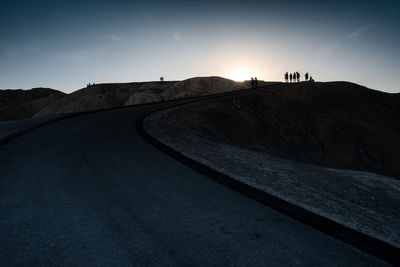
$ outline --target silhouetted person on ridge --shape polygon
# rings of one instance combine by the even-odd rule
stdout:
[[[285,82],[288,83],[289,75],[287,71],[284,76],[285,78]]]
[[[254,88],[254,80],[252,76],[251,79],[251,88]]]
[[[307,72],[305,75],[305,81],[308,81],[309,75]]]
[[[310,76],[309,82],[314,82],[314,80],[312,76]]]
[[[292,83],[292,79],[293,79],[292,73],[290,73],[289,76],[290,83]]]
[[[257,88],[258,86],[258,81],[256,76],[254,79],[254,88]]]
[[[297,77],[297,81],[299,84],[300,80],[300,73],[298,72],[296,72]]]
[[[161,83],[164,82],[164,77],[160,77],[160,81]]]

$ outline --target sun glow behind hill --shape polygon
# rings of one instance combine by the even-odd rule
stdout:
[[[248,70],[238,70],[229,73],[224,76],[224,77],[228,77],[227,78],[238,82],[242,82],[246,80],[250,80],[251,77],[256,77],[255,72]]]
[[[255,76],[260,80],[283,81],[283,73],[298,71],[303,75],[308,71],[318,81],[347,80],[381,90],[399,92],[397,75],[400,68],[400,25],[397,12],[400,7],[400,1],[389,0],[383,5],[378,1],[290,1],[290,10],[286,1],[186,1],[184,5],[179,1],[128,1],[124,0],[108,1],[79,1],[23,0],[19,1],[3,0],[0,12],[0,36],[8,36],[0,41],[0,88],[20,88],[47,87],[60,89],[66,92],[73,92],[88,83],[112,83],[136,81],[158,80],[161,75],[168,81],[200,76],[222,76],[238,81],[247,80]],[[57,27],[46,26],[50,18]],[[341,20],[337,21],[337,14],[341,14]]]

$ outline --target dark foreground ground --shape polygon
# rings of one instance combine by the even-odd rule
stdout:
[[[5,145],[0,147],[0,265],[106,265],[167,266],[185,265],[196,266],[266,266],[311,265],[340,266],[349,265],[360,266],[381,265],[385,263],[352,247],[225,187],[167,157],[147,143],[136,132],[135,123],[138,118],[148,112],[169,104],[159,104],[149,106],[135,107],[79,116],[54,123],[35,130]]]

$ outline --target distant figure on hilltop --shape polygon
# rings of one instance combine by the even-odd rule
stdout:
[[[254,82],[255,82],[253,77],[251,77],[251,88],[254,88]]]
[[[164,77],[160,77],[160,81],[161,83],[164,82]]]
[[[285,81],[287,84],[290,80],[290,83],[295,82],[300,83],[301,81],[301,74],[298,72],[294,72],[289,74],[287,71],[284,75]],[[310,73],[305,73],[304,78],[305,76],[305,81],[312,82],[314,82],[314,79],[308,74]]]
[[[256,76],[254,79],[254,88],[257,88],[258,86],[258,81]]]

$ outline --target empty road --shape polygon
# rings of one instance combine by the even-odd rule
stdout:
[[[293,265],[358,266],[381,265],[385,263],[363,252],[225,187],[170,158],[146,142],[136,131],[136,120],[148,112],[177,103],[171,102],[105,111],[76,116],[50,124],[32,131],[0,147],[0,265],[91,265],[178,266],[289,266]]]

